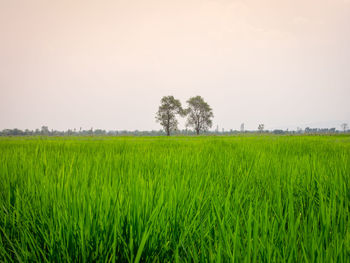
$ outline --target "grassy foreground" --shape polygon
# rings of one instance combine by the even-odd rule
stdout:
[[[0,138],[0,261],[109,262],[312,262],[350,262],[350,136],[254,136],[249,137],[197,137],[92,138]]]

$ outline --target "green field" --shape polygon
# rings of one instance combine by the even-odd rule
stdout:
[[[350,262],[350,136],[256,136],[229,137],[118,137],[8,138],[0,138],[0,262],[14,261],[35,262],[235,262]]]

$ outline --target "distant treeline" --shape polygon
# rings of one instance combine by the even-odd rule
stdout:
[[[100,129],[79,130],[73,129],[69,129],[65,131],[49,130],[47,126],[44,126],[40,129],[31,130],[27,129],[26,130],[14,129],[5,129],[0,132],[0,136],[162,136],[166,135],[166,132],[162,130],[141,131],[137,130],[131,131],[124,130],[114,131],[112,130],[108,131]],[[243,131],[233,130],[224,130],[206,131],[202,133],[205,135],[224,135],[247,134],[253,133],[276,134],[329,134],[346,133],[350,133],[350,130],[342,131],[336,130],[336,128],[310,128],[308,127],[303,130],[302,129],[294,130],[284,130],[280,129],[259,131],[260,130],[247,130]],[[174,135],[194,135],[197,133],[195,131],[187,129],[179,130],[172,131]]]

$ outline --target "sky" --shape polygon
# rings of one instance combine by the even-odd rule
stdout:
[[[154,119],[162,96],[171,95],[180,100],[184,106],[190,97],[200,95],[214,109],[213,129],[239,129],[242,122],[247,129],[257,129],[259,123],[264,123],[266,129],[290,129],[310,127],[334,127],[339,129],[342,122],[350,123],[350,0],[122,0],[48,0],[0,0],[0,129],[10,128],[33,129],[46,125],[51,129],[63,130],[75,128],[117,130],[157,130],[162,127]],[[181,119],[179,128],[185,128]]]

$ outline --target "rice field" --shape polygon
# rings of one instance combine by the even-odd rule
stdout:
[[[255,136],[214,137],[60,137],[4,137],[0,138],[0,262],[350,262],[350,136]]]

